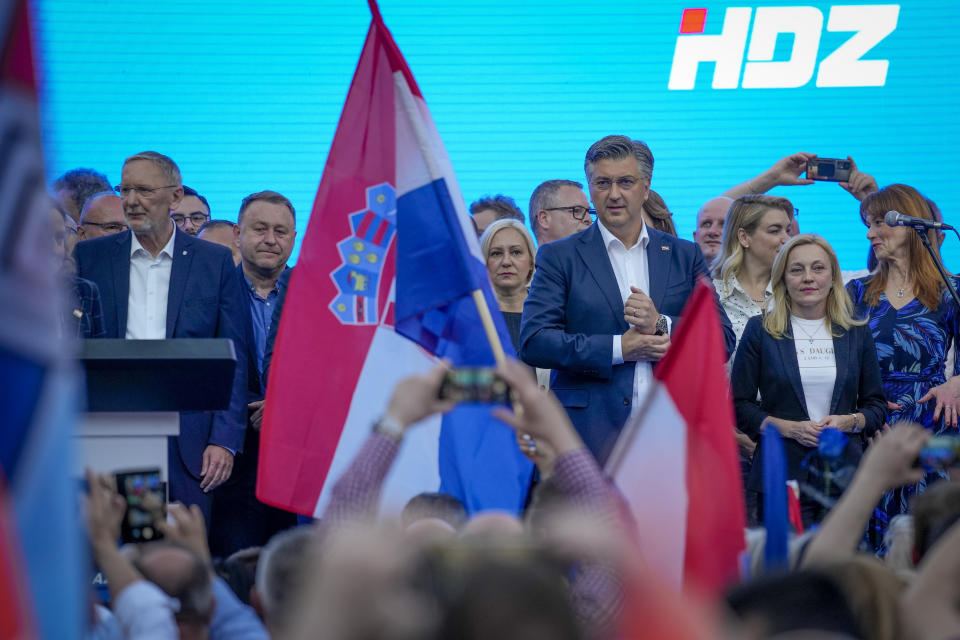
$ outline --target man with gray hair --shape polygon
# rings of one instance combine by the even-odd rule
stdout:
[[[586,444],[601,464],[607,459],[626,420],[638,407],[652,381],[652,367],[669,349],[671,331],[700,277],[708,277],[706,265],[697,245],[648,227],[643,220],[643,205],[649,192],[654,161],[648,145],[622,135],[607,136],[592,145],[585,156],[585,172],[598,223],[583,232],[541,246],[536,259],[536,271],[525,303],[520,336],[520,358],[531,366],[553,369],[551,386]],[[719,306],[728,356],[736,341],[729,321]]]
[[[299,526],[274,535],[263,549],[257,567],[255,584],[251,592],[251,604],[261,617],[272,637],[280,637],[284,631],[289,631],[289,618],[296,595],[301,589],[303,582],[303,569],[308,563],[310,552],[315,549],[318,538],[317,529],[311,526]]]
[[[123,164],[121,183],[115,189],[121,196],[124,216],[130,230],[79,243],[74,251],[78,275],[96,283],[101,291],[105,337],[135,339],[198,338],[230,338],[238,354],[246,354],[251,315],[245,306],[241,280],[228,249],[191,236],[177,229],[170,215],[183,198],[180,170],[171,158],[149,150],[127,158]],[[200,506],[207,522],[210,518],[211,491],[230,478],[235,454],[242,448],[246,423],[247,358],[239,357],[235,367],[229,409],[213,412],[183,412],[180,417],[180,436],[171,439],[169,449],[169,498]]]
[[[591,210],[582,184],[571,180],[556,179],[546,181],[537,186],[531,196],[529,205],[530,225],[539,245],[561,239],[588,228],[593,223],[593,218],[590,214]]]

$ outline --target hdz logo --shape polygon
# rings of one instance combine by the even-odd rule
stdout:
[[[817,70],[816,87],[851,87],[884,86],[890,61],[862,58],[896,29],[900,5],[838,5],[830,8],[826,29],[831,32],[853,32],[852,36],[816,66],[824,19],[820,9],[810,6],[770,7],[730,7],[726,11],[720,35],[703,35],[708,9],[684,9],[668,85],[669,90],[694,89],[698,65],[702,62],[716,62],[712,84],[713,89],[758,88],[794,88],[806,85]],[[778,34],[794,34],[789,60],[773,60]],[[752,12],[753,27],[746,47]]]

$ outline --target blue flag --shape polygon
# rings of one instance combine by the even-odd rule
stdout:
[[[778,430],[769,422],[764,425],[762,432],[763,462],[763,488],[764,524],[766,529],[765,564],[767,571],[787,568],[788,560],[788,542],[789,528],[786,477],[786,468],[784,447]]]
[[[402,59],[393,59],[394,85],[399,116],[396,121],[397,195],[397,232],[395,330],[440,358],[448,358],[455,367],[495,366],[494,353],[482,323],[472,292],[481,291],[495,323],[497,335],[506,354],[515,357],[506,326],[495,300],[475,232],[465,207],[449,159],[419,89]],[[512,429],[492,417],[490,407],[462,405],[444,417],[439,444],[440,490],[460,498],[470,514],[489,508],[519,513],[523,506],[534,466],[518,449]]]

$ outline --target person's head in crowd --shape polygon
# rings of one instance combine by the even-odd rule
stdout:
[[[182,639],[187,640],[196,639],[201,640],[209,637],[209,628],[215,605],[215,600],[212,589],[212,577],[209,568],[203,560],[193,552],[179,545],[160,541],[144,545],[134,563],[145,579],[153,583],[168,595],[179,602],[179,609],[174,615]]]
[[[818,634],[840,634],[836,637],[865,638],[843,591],[836,580],[822,573],[805,570],[792,573],[768,576],[733,587],[727,594],[726,601],[742,625],[741,635],[736,637],[757,638],[770,638],[783,634],[810,632]],[[795,637],[832,637],[814,634]]]
[[[191,235],[197,235],[198,231],[203,224],[210,219],[211,215],[209,204],[206,198],[188,186],[183,186],[184,195],[180,203],[171,213],[171,217],[179,229]]]
[[[652,152],[646,144],[622,135],[610,135],[592,144],[586,153],[584,166],[591,198],[600,224],[627,246],[633,246],[643,227],[643,205],[648,197],[654,163]]]
[[[919,563],[940,538],[955,524],[960,520],[960,482],[938,482],[927,488],[925,492],[916,496],[911,504],[914,528],[914,552],[915,562]]]
[[[234,264],[239,265],[242,259],[239,247],[237,245],[234,229],[236,225],[234,222],[222,219],[215,219],[206,221],[199,229],[197,235],[198,238],[224,246],[230,249],[232,253]]]
[[[476,514],[468,520],[461,530],[461,537],[470,538],[468,537],[504,536],[509,537],[523,535],[524,527],[522,521],[512,514],[502,511],[488,510]]]
[[[651,189],[643,206],[644,222],[655,229],[676,237],[677,233],[672,217],[673,214],[669,210],[664,200],[658,193]]]
[[[55,263],[58,269],[62,267],[69,255],[67,251],[68,233],[65,220],[69,218],[63,207],[52,200],[49,212],[53,252]]]
[[[401,520],[404,527],[408,527],[418,520],[429,518],[437,518],[450,524],[455,530],[459,530],[467,519],[466,509],[460,500],[450,494],[435,492],[423,492],[410,499],[404,507],[401,513]]]
[[[539,245],[567,237],[590,226],[594,220],[589,213],[590,206],[582,184],[571,180],[556,179],[543,182],[534,189],[529,204],[530,225]]]
[[[255,583],[256,571],[262,547],[249,547],[235,552],[226,558],[215,561],[215,571],[227,584],[238,598],[245,604],[250,605],[251,593]]]
[[[253,273],[265,278],[277,278],[283,270],[292,252],[296,235],[294,206],[286,197],[274,191],[261,191],[250,195],[243,199],[238,216],[238,222],[234,229],[235,238],[241,254],[244,272],[249,276]]]
[[[317,530],[309,526],[299,526],[288,530],[275,534],[261,551],[257,566],[255,584],[250,597],[251,602],[272,635],[276,637],[289,628],[292,605],[303,584],[303,572],[309,556],[318,540]]]
[[[747,195],[736,199],[730,206],[723,229],[721,248],[711,264],[712,277],[723,280],[738,277],[746,264],[765,269],[768,274],[779,251],[789,238],[787,228],[793,213],[793,206],[786,198],[764,195]]]
[[[887,568],[875,557],[864,555],[854,555],[847,559],[826,564],[816,569],[835,581],[843,592],[859,628],[863,630],[865,638],[873,640],[897,640],[903,637],[901,619],[899,613],[899,600],[904,587],[903,581]]]
[[[904,226],[888,226],[884,221],[886,213],[892,210],[914,217],[942,222],[942,215],[938,219],[939,209],[931,207],[928,200],[914,188],[903,184],[892,184],[867,196],[861,201],[860,212],[861,218],[868,228],[867,236],[878,262],[878,267],[873,276],[867,284],[864,299],[869,306],[878,304],[880,294],[886,290],[893,268],[900,276],[895,283],[912,289],[912,293],[928,310],[937,310],[941,299],[942,283],[936,265],[922,244],[918,234],[914,229]],[[940,240],[936,231],[931,229],[926,232],[934,251],[939,255]]]
[[[524,223],[524,215],[513,198],[503,195],[498,195],[484,197],[477,200],[470,205],[470,213],[477,229],[478,234],[482,234],[490,224],[497,220],[506,219],[514,219]]]
[[[437,581],[444,589],[437,594],[443,607],[440,623],[433,637],[466,640],[575,640],[584,637],[574,614],[569,591],[560,567],[540,549],[534,546],[528,548],[501,540],[484,546],[472,545],[462,549],[437,549],[425,559],[427,574],[445,578]]]
[[[712,263],[721,250],[722,244],[722,235],[725,221],[730,207],[733,201],[730,197],[720,196],[709,200],[699,209],[697,216],[696,227],[693,233],[693,239],[699,245],[708,265]]]
[[[127,229],[121,198],[116,193],[113,189],[92,194],[85,202],[81,211],[79,230],[82,239],[91,239],[118,233]]]
[[[90,168],[78,168],[66,172],[55,180],[51,186],[54,198],[64,206],[75,222],[80,222],[80,215],[83,205],[90,196],[101,191],[108,191],[112,188],[106,176]]]
[[[172,233],[174,224],[169,214],[179,205],[183,195],[181,173],[175,162],[165,155],[152,151],[145,151],[129,157],[124,161],[121,182],[116,188],[121,197],[125,218],[130,229],[138,236],[151,236],[158,240]]]
[[[520,221],[512,219],[501,219],[490,224],[480,238],[481,251],[485,259],[488,273],[502,311],[521,312],[534,271],[534,259],[535,253],[534,242],[528,229]]]
[[[853,304],[844,286],[837,256],[828,242],[821,237],[813,234],[800,234],[792,238],[781,248],[774,261],[771,274],[773,301],[763,320],[763,326],[769,334],[777,338],[784,336],[793,315],[808,319],[824,318],[844,330],[864,324],[865,320],[854,319]]]
[[[51,197],[49,201],[51,209],[51,220],[54,226],[54,252],[58,254],[57,241],[57,235],[59,232],[59,227],[62,227],[64,234],[64,238],[63,242],[65,258],[64,263],[71,263],[73,249],[80,238],[77,223],[70,215],[66,208],[57,200]]]

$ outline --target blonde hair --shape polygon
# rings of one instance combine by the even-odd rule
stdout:
[[[485,230],[480,238],[480,245],[485,264],[489,257],[489,254],[494,237],[498,232],[506,228],[516,229],[521,234],[527,247],[531,260],[531,268],[525,283],[528,284],[531,282],[535,269],[534,264],[534,260],[536,253],[534,240],[528,228],[520,221],[513,219],[500,219],[490,224]]]
[[[749,234],[753,234],[765,214],[771,209],[784,211],[791,221],[794,216],[794,208],[791,202],[784,197],[751,194],[739,197],[731,203],[724,225],[720,251],[711,264],[711,276],[725,282],[738,276],[742,267],[744,258],[744,250],[738,239],[738,231],[742,228]]]
[[[832,271],[831,278],[831,287],[826,300],[826,317],[831,325],[837,325],[847,331],[853,326],[860,326],[866,323],[867,319],[857,320],[853,314],[854,310],[852,301],[843,284],[842,276],[837,256],[828,242],[820,236],[813,234],[800,234],[790,239],[780,250],[775,259],[772,267],[771,280],[773,291],[773,300],[770,311],[763,316],[763,328],[773,337],[779,339],[784,338],[792,312],[792,304],[787,292],[784,278],[790,253],[796,247],[808,245],[817,245],[827,254]],[[833,333],[834,336],[842,335]]]
[[[942,222],[942,216],[930,206],[932,202],[928,200],[914,188],[904,184],[892,184],[866,197],[861,203],[860,212],[862,220],[868,225],[871,218],[883,218],[888,211],[894,210],[914,217]],[[907,246],[909,266],[916,298],[929,310],[934,311],[940,306],[943,287],[939,272],[933,260],[920,241],[919,234],[910,231],[908,235]],[[880,294],[886,289],[890,265],[889,261],[880,261],[878,269],[867,284],[864,299],[868,306],[874,306],[878,303]],[[939,241],[935,230],[930,229],[926,232],[934,250],[939,258]]]

